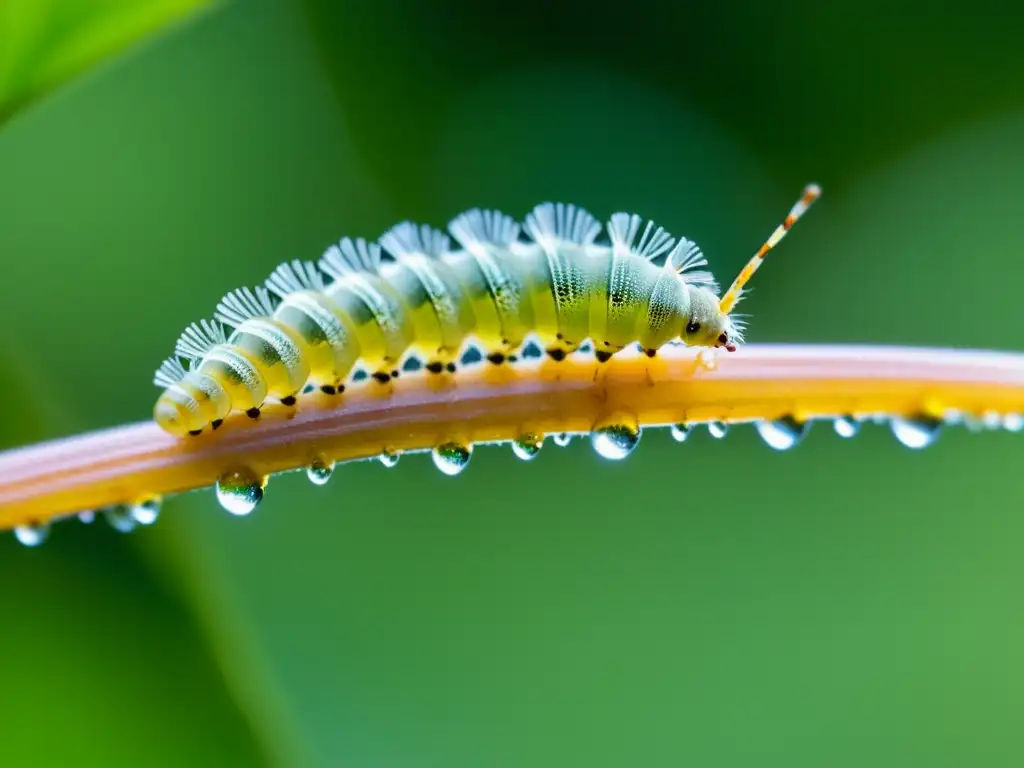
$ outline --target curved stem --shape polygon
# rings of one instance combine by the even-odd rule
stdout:
[[[42,443],[0,454],[0,528],[43,523],[55,517],[208,486],[226,472],[244,468],[260,476],[305,467],[317,460],[331,462],[373,457],[381,453],[426,450],[447,442],[466,444],[514,439],[523,435],[589,431],[609,423],[645,426],[716,420],[728,422],[793,417],[943,415],[948,409],[977,414],[992,412],[1004,415],[1024,413],[1024,355],[992,352],[849,346],[749,345],[737,353],[717,356],[714,370],[701,364],[693,348],[667,347],[654,359],[628,351],[599,366],[590,355],[576,354],[561,362],[534,360],[497,367],[488,364],[467,368],[451,377],[411,373],[384,387],[370,380],[339,397],[317,393],[303,396],[295,407],[268,404],[257,422],[233,413],[220,430],[184,439],[174,438],[148,422]]]

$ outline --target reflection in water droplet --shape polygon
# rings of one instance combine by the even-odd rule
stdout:
[[[1019,432],[1024,430],[1024,417],[1020,414],[1006,414],[1003,418],[1003,426],[1007,431],[1014,432]]]
[[[378,457],[378,461],[386,467],[393,468],[399,463],[400,453],[388,450],[384,450]]]
[[[151,525],[157,521],[161,508],[161,498],[154,496],[141,501],[131,506],[129,511],[133,519],[138,523],[142,525]]]
[[[38,546],[45,542],[48,537],[50,529],[48,524],[40,525],[24,525],[15,527],[14,532],[15,537],[22,545],[31,547]]]
[[[727,435],[729,427],[726,423],[719,421],[712,421],[707,424],[708,430],[712,437],[719,439],[723,438]]]
[[[998,412],[992,411],[985,411],[982,416],[982,422],[985,427],[990,430],[996,430],[1002,427],[1002,416]]]
[[[964,422],[965,418],[964,412],[958,409],[948,408],[943,411],[942,419],[945,425],[960,425]]]
[[[77,518],[84,524],[90,524],[94,521],[95,517],[95,512],[92,510],[85,510],[78,513]]]
[[[966,430],[972,433],[980,433],[986,430],[986,426],[982,418],[975,414],[965,414],[962,419],[962,424]]]
[[[629,456],[639,443],[642,432],[636,425],[615,424],[595,428],[591,433],[591,444],[595,451],[602,457],[612,460],[622,460]]]
[[[835,432],[841,437],[846,438],[852,438],[858,434],[860,427],[860,423],[851,415],[838,417],[834,420],[833,424]]]
[[[572,439],[572,435],[568,433],[559,433],[554,436],[553,439],[554,444],[559,447],[565,447],[569,445]]]
[[[691,427],[683,422],[671,425],[670,430],[670,434],[673,439],[678,442],[683,442],[687,440],[691,431]]]
[[[898,441],[909,448],[918,449],[930,446],[938,439],[942,424],[941,420],[927,415],[920,415],[915,417],[895,418],[891,419],[891,429]]]
[[[768,446],[776,450],[787,450],[796,446],[806,435],[810,427],[810,422],[799,420],[792,416],[785,416],[779,419],[771,421],[760,421],[756,423],[756,428],[759,434]]]
[[[115,530],[122,533],[129,533],[135,530],[139,524],[134,515],[131,507],[123,505],[116,505],[102,510],[102,513],[107,523]]]
[[[249,469],[236,469],[223,474],[218,480],[216,486],[216,494],[218,502],[225,510],[233,515],[240,516],[248,515],[255,510],[263,498],[268,478],[257,475]]]
[[[469,463],[472,453],[472,446],[449,442],[433,449],[432,456],[435,466],[445,474],[451,476],[459,474]]]
[[[309,480],[314,484],[320,486],[325,485],[330,479],[334,470],[334,463],[325,461],[318,458],[308,467],[306,473]]]
[[[527,433],[512,442],[512,449],[515,456],[520,459],[525,460],[530,460],[538,455],[543,445],[543,438],[534,433]]]

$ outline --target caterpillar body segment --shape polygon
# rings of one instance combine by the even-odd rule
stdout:
[[[446,259],[457,279],[465,288],[465,294],[475,319],[473,334],[484,348],[493,354],[506,354],[519,347],[535,325],[534,304],[530,299],[526,254],[520,249],[514,250],[522,228],[512,218],[497,211],[472,209],[453,219],[448,226],[452,235],[463,248],[463,252],[449,254]]]
[[[500,364],[533,337],[556,362],[589,339],[600,363],[631,344],[639,344],[650,356],[669,342],[734,351],[743,339],[744,322],[731,312],[753,270],[820,193],[813,184],[723,297],[698,246],[632,214],[616,213],[606,225],[608,243],[597,242],[603,228],[590,213],[574,205],[546,203],[533,209],[520,224],[499,211],[471,209],[449,222],[448,233],[406,221],[383,233],[378,244],[348,237],[331,246],[317,262],[292,261],[279,265],[261,287],[232,291],[219,302],[213,319],[191,324],[180,336],[173,355],[155,372],[154,383],[163,389],[153,412],[158,425],[177,436],[217,426],[234,409],[256,417],[268,397],[291,405],[303,390],[315,386],[329,394],[341,392],[356,368],[367,369],[378,382],[387,383],[410,356],[419,360],[432,374],[455,370],[455,362],[472,340],[492,363]]]
[[[593,246],[602,228],[593,216],[581,208],[570,204],[549,203],[537,206],[525,219],[526,230],[535,244],[528,252],[527,262],[537,317],[536,333],[548,353],[557,358],[575,350],[584,339],[588,338],[591,325],[591,307],[603,300],[607,282],[603,259],[603,248]]]
[[[308,383],[315,387],[337,388],[341,386],[360,358],[361,346],[353,323],[326,294],[322,274],[313,262],[294,261],[280,265],[266,282],[267,290],[279,298],[280,302],[273,313],[273,319],[282,325],[293,329],[305,345],[308,352]]]
[[[410,347],[415,337],[415,330],[410,313],[406,310],[399,292],[380,275],[381,245],[363,240],[346,238],[328,250],[319,261],[319,268],[334,280],[326,288],[326,296],[353,322],[361,349],[361,361],[373,372],[375,377],[386,381]]]
[[[428,226],[418,226],[410,222],[402,222],[381,236],[381,244],[395,261],[381,265],[381,275],[400,295],[416,329],[413,350],[431,369],[442,368],[456,359],[466,337],[475,329],[476,318],[455,272],[441,258],[449,251],[450,241],[447,235]]]

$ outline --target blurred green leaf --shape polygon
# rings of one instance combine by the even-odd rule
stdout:
[[[91,67],[210,4],[213,0],[0,0],[0,124],[13,113]]]
[[[8,540],[0,565],[8,627],[0,651],[20,663],[8,681],[12,760],[42,754],[49,764],[149,764],[147,749],[176,764],[419,765],[996,765],[1020,763],[1015,717],[1024,694],[1018,585],[1024,580],[1016,435],[947,434],[928,454],[907,452],[878,427],[847,443],[817,426],[801,451],[771,454],[746,428],[719,442],[699,431],[685,447],[649,432],[630,462],[602,464],[583,443],[522,463],[503,450],[482,448],[459,479],[440,476],[425,457],[340,468],[327,488],[313,488],[298,474],[274,478],[261,509],[243,521],[221,513],[210,491],[170,500],[158,524],[123,540],[73,523],[55,528],[50,547],[26,551]],[[806,5],[826,22],[834,7],[797,0],[747,16],[708,5],[641,4],[645,34],[617,35],[622,14],[565,3],[552,15],[525,2],[505,5],[510,23],[491,23],[492,6],[461,1],[421,7],[306,1],[325,64],[321,66],[294,2],[265,0],[256,14],[238,4],[12,124],[0,136],[0,241],[8,290],[0,319],[21,341],[1,362],[0,393],[31,404],[53,396],[90,427],[146,418],[155,394],[148,377],[186,322],[206,316],[226,289],[257,283],[281,260],[313,257],[341,234],[373,236],[403,217],[439,224],[463,208],[486,204],[518,215],[545,198],[581,202],[598,215],[632,209],[698,241],[725,279],[780,219],[811,168],[827,195],[762,273],[750,302],[755,340],[843,339],[1017,345],[1016,282],[978,277],[1011,274],[1021,240],[1012,206],[1023,197],[1019,115],[975,127],[890,163],[908,144],[1006,99],[983,86],[1010,79],[1021,50],[1003,42],[955,46],[930,33],[912,41],[850,2],[835,17],[862,14],[860,23],[820,36],[795,9]],[[962,83],[920,76],[920,54],[941,49]],[[78,423],[25,420],[20,412],[4,420],[20,440],[41,429],[72,432]],[[918,62],[912,98],[902,99],[908,76],[888,77],[891,62]],[[805,66],[808,50],[828,55],[827,66]],[[950,103],[950,86],[978,100]]]
[[[0,652],[5,660],[0,707],[0,736],[5,766],[175,766],[200,765],[255,768],[269,763],[252,723],[225,689],[219,661],[213,657],[190,609],[167,585],[159,582],[127,538],[98,521],[89,527],[67,521],[45,546],[31,549],[20,546],[11,535],[0,540],[0,599],[5,617],[0,639]]]
[[[311,257],[344,232],[376,236],[396,215],[346,143],[344,125],[327,83],[323,80],[299,14],[285,1],[269,0],[255,14],[244,3],[223,7],[180,35],[168,36],[132,58],[131,66],[116,67],[11,122],[0,136],[0,207],[4,212],[0,243],[11,291],[0,307],[0,325],[22,341],[0,360],[0,378],[24,383],[0,391],[58,400],[74,417],[44,423],[48,435],[28,434],[9,418],[0,420],[0,430],[17,442],[148,418],[156,392],[150,375],[188,321],[207,316],[228,287],[260,281],[283,259]],[[233,581],[221,575],[220,552],[189,515],[187,498],[170,500],[158,524],[112,543],[134,552],[187,608],[177,614],[166,602],[153,601],[154,618],[138,604],[117,602],[118,579],[88,582],[97,600],[110,600],[124,622],[140,622],[154,657],[137,664],[152,671],[154,690],[162,690],[165,675],[185,676],[176,666],[160,667],[162,620],[181,630],[164,632],[168,643],[189,639],[198,675],[210,690],[208,708],[224,719],[243,713],[258,748],[278,765],[304,765],[305,735],[295,736],[295,708],[280,692],[277,665],[267,664]],[[67,547],[81,551],[80,569],[102,571],[108,553],[85,537],[97,533],[71,522],[55,526],[48,546],[23,554],[13,567],[32,555],[46,568]],[[83,760],[103,765],[118,725],[109,702],[133,700],[112,683],[89,723],[101,744]],[[149,730],[124,746],[129,757],[152,735],[177,734],[175,723],[205,739],[203,728],[189,716],[206,710],[185,705],[182,719],[166,716],[168,731]],[[53,642],[74,637],[73,622],[83,620],[73,604],[51,600]],[[69,681],[66,701],[53,702],[51,720],[73,720],[77,689],[97,685],[83,674]],[[223,745],[245,765],[260,764],[229,732]],[[178,765],[233,765],[225,756],[193,754]],[[23,632],[3,648],[9,657],[32,655]],[[153,576],[124,570],[129,585],[143,584]],[[107,624],[113,611],[96,616],[100,631],[114,634]],[[28,608],[18,605],[7,618],[16,622]],[[10,536],[3,545],[21,552]],[[97,674],[114,674],[107,664]],[[56,629],[66,619],[73,628]]]

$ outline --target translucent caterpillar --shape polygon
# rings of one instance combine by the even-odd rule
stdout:
[[[615,213],[606,224],[608,242],[597,242],[603,227],[589,212],[570,204],[544,203],[527,215],[522,225],[500,212],[474,209],[457,216],[448,226],[449,235],[428,226],[404,222],[391,228],[375,243],[347,238],[330,247],[318,262],[293,261],[278,266],[262,286],[231,291],[219,302],[213,319],[191,324],[178,339],[174,352],[158,369],[153,382],[164,390],[153,409],[156,422],[173,435],[196,434],[208,426],[216,428],[232,410],[247,411],[254,419],[268,398],[293,406],[301,392],[317,386],[327,394],[341,393],[357,367],[369,371],[375,380],[386,384],[412,356],[433,375],[448,375],[469,343],[479,346],[490,364],[505,364],[532,338],[557,362],[589,339],[601,364],[629,345],[638,344],[651,356],[669,342],[734,351],[743,340],[744,324],[733,312],[746,284],[763,259],[821,193],[811,185],[722,296],[698,246],[632,214]]]

